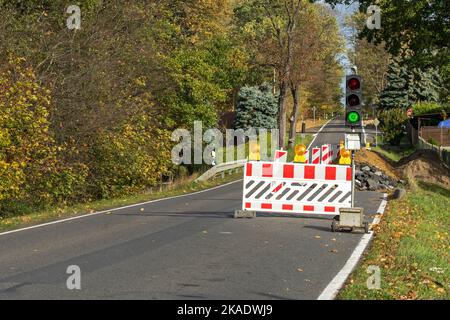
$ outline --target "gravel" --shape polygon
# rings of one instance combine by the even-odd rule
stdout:
[[[378,167],[363,163],[358,165],[358,162],[355,166],[355,187],[359,190],[379,191],[384,190],[391,190],[395,188],[401,182],[394,179],[383,173]]]

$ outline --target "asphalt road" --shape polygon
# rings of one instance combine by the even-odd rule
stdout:
[[[349,131],[345,126],[345,122],[343,118],[340,118],[332,120],[322,129],[313,142],[309,147],[319,147],[324,144],[339,144],[339,142],[344,140],[345,133]],[[376,131],[370,130],[355,129],[355,133],[361,133],[362,142],[361,140],[362,145],[365,145],[366,139],[369,143],[372,140],[370,136]],[[310,133],[316,134],[321,128],[311,128]]]
[[[242,182],[236,182],[212,190],[117,210],[109,214],[103,213],[87,216],[77,219],[7,234],[0,235],[0,299],[246,299],[316,299],[322,291],[344,265],[362,236],[354,233],[331,233],[329,220],[304,216],[294,217],[267,214],[261,215],[254,219],[232,219],[233,211],[241,207]],[[359,192],[355,203],[364,207],[366,213],[375,214],[381,200],[381,194],[374,192]],[[81,271],[81,290],[70,290],[66,288],[67,268],[71,265],[78,265]],[[327,130],[339,130],[339,124],[333,122],[318,135],[315,143],[336,139],[336,135]]]

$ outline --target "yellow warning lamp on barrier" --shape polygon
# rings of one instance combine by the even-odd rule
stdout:
[[[249,145],[249,155],[248,160],[251,161],[260,161],[260,147],[258,143],[254,142],[250,142]]]
[[[349,150],[344,149],[346,148],[342,148],[340,149],[340,153],[339,164],[342,165],[351,165],[351,151]]]
[[[345,149],[345,141],[344,140],[340,140],[339,143],[340,149],[339,147],[340,150]]]
[[[297,163],[305,163],[306,161],[306,155],[305,157],[306,151],[306,146],[301,144],[295,146],[295,153],[294,162]]]

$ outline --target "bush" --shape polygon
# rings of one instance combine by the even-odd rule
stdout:
[[[171,156],[169,145],[170,138],[168,132],[163,130],[152,128],[148,116],[142,116],[136,121],[125,124],[114,132],[100,132],[96,141],[90,150],[91,163],[89,164],[90,170],[89,185],[91,194],[97,198],[108,198],[140,191],[146,188],[157,184],[161,175],[169,170]]]
[[[405,126],[407,119],[404,109],[400,108],[394,108],[385,110],[380,113],[381,127],[382,132],[383,130],[383,137],[385,141],[394,146],[400,145],[400,142],[405,133]]]
[[[33,69],[26,65],[25,59],[14,57],[10,55],[0,71],[0,210],[1,214],[10,213],[20,213],[26,211],[22,208],[43,207],[50,204],[71,202],[79,200],[84,197],[87,171],[85,166],[75,163],[69,165],[61,161],[62,157],[68,150],[63,146],[57,146],[52,136],[49,132],[50,124],[49,117],[51,105],[51,98],[50,91],[43,87],[37,82]]]
[[[29,190],[42,183],[44,175],[49,172],[54,172],[56,164],[56,150],[53,139],[49,133],[49,122],[50,92],[44,88],[40,87],[36,80],[32,68],[26,66],[24,59],[14,57],[10,55],[8,61],[0,71],[0,144],[1,148],[0,155],[0,202],[27,197]]]
[[[416,116],[424,115],[429,114],[442,114],[443,110],[445,112],[450,112],[450,105],[447,105],[447,106],[439,104],[435,102],[418,102],[412,106],[413,110],[413,115]]]

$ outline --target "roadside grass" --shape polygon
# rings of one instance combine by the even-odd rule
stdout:
[[[413,153],[416,149],[415,147],[410,145],[405,136],[402,140],[400,146],[392,146],[383,142],[383,138],[380,136],[378,146],[372,148],[373,151],[377,152],[386,158],[394,162],[397,162],[403,158],[408,156]]]
[[[381,146],[380,145],[376,147],[372,147],[372,150],[379,153],[390,160],[397,162],[401,159],[408,156],[414,152],[415,148],[411,146],[405,146],[407,145],[396,147],[394,147],[385,145]]]
[[[0,231],[7,231],[28,226],[57,220],[106,210],[128,205],[136,204],[142,202],[165,198],[180,195],[192,193],[198,191],[204,190],[230,182],[238,180],[242,178],[242,173],[235,173],[231,175],[227,175],[223,178],[207,181],[199,183],[194,181],[197,175],[191,176],[179,181],[175,182],[173,186],[167,189],[110,199],[105,199],[97,201],[69,206],[62,207],[60,206],[16,216],[0,218]]]
[[[409,191],[405,197],[399,200],[390,201],[386,212],[380,224],[376,228],[376,234],[371,248],[363,261],[353,273],[337,297],[339,299],[450,299],[450,271],[449,267],[450,257],[449,235],[450,225],[449,213],[450,203],[450,190],[429,183],[419,182],[418,187]],[[368,289],[366,282],[371,274],[367,273],[368,267],[372,265],[379,266],[381,273],[381,289]]]

